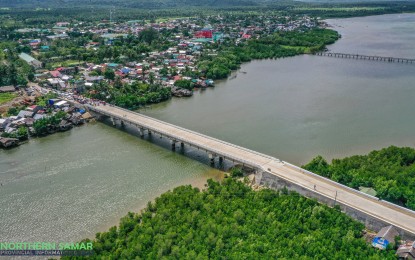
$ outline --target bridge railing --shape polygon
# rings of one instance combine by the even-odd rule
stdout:
[[[338,186],[351,192],[357,194],[364,196],[372,200],[374,200],[390,206],[398,208],[410,214],[415,215],[415,211],[395,204],[378,198],[378,197],[373,196],[360,191],[339,183],[327,178],[314,173],[292,164],[284,161],[285,164],[299,171],[306,173],[315,177],[321,179],[334,185],[334,186]]]
[[[280,161],[280,160],[274,157],[248,149],[248,148],[243,147],[214,138],[185,128],[163,121],[153,118],[137,112],[126,109],[120,107],[114,106],[116,108],[124,111],[130,113],[136,114],[147,119],[166,125],[179,129],[183,131],[209,139],[213,141],[219,142],[223,144],[249,152],[257,155],[263,157],[273,160]],[[90,108],[94,108],[96,110],[103,111],[99,109],[96,109],[100,107],[95,107],[88,105]],[[117,115],[113,115],[118,117],[120,117]],[[121,118],[124,120],[127,118]]]
[[[376,197],[362,192],[349,187],[339,183],[327,178],[297,166],[290,163],[284,161],[284,163],[290,167],[302,172],[313,176],[318,179],[321,179],[334,185],[335,186],[340,186],[340,187],[352,192],[355,193],[365,196],[373,200],[379,201],[379,198]]]
[[[106,115],[115,117],[121,120],[129,122],[132,124],[140,125],[142,127],[169,137],[178,141],[186,143],[193,145],[217,155],[230,159],[255,168],[264,170],[262,166],[254,162],[239,158],[227,153],[205,145],[199,143],[195,143],[189,140],[186,140],[181,137],[162,130],[160,129],[156,129],[147,125],[140,124],[131,120],[127,117],[120,117],[120,116],[107,111],[102,110],[92,106],[88,105],[89,109],[93,110]],[[127,112],[136,114],[145,118],[151,120],[168,125],[193,134],[206,138],[210,140],[219,142],[236,148],[251,152],[251,150],[219,140],[187,129],[149,117],[135,112],[117,107],[119,109],[124,110]],[[255,152],[256,154],[267,158],[271,160],[277,160],[275,158],[261,154],[262,153]]]
[[[415,211],[412,210],[398,205],[385,200],[379,200],[383,203],[389,205],[393,207],[396,207],[411,214],[415,214]]]
[[[415,216],[415,211],[406,208],[384,200],[381,200],[374,196],[370,195],[334,181],[292,164],[258,152],[236,145],[199,133],[156,119],[147,116],[136,112],[121,108],[115,107],[126,112],[136,114],[147,119],[173,127],[181,130],[190,133],[236,148],[264,157],[268,159],[283,163],[288,166],[298,171],[311,175],[316,179],[320,179],[333,185],[349,191],[355,194],[360,195],[375,201],[386,204],[391,207],[395,207]],[[202,149],[227,158],[253,167],[265,171],[269,171],[263,167],[263,166],[251,161],[245,160],[234,156],[225,152],[217,150],[204,144],[194,143],[189,140],[185,140],[179,136],[174,135],[160,129],[155,129],[147,125],[142,125],[129,119],[128,117],[120,117],[120,116],[93,106],[86,105],[92,110],[118,118],[124,121],[139,125],[150,130],[172,138],[176,140],[194,145]]]
[[[325,52],[318,52],[314,54],[320,56],[327,56],[345,58],[360,58],[366,60],[376,60],[374,59],[381,61],[391,61],[396,62],[394,61],[405,63],[415,63],[415,59],[408,58],[392,57],[381,56],[369,55],[354,54],[348,53]]]

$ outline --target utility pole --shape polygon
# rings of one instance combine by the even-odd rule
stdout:
[[[334,205],[336,205],[337,195],[337,189],[335,195]]]

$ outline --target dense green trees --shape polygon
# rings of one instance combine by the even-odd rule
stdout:
[[[415,210],[415,149],[406,147],[400,148],[393,146],[377,151],[373,151],[366,155],[358,155],[349,157],[342,159],[333,159],[332,164],[328,164],[321,156],[316,157],[309,163],[302,167],[306,169],[356,189],[360,186],[371,187],[376,191],[379,198],[402,205]]]
[[[195,85],[189,80],[179,80],[175,81],[174,85],[178,87],[186,89],[191,90],[193,89],[193,85]]]
[[[104,76],[106,79],[113,80],[115,79],[115,74],[114,70],[110,69],[107,68],[104,73]]]
[[[28,64],[24,61],[19,58],[18,55],[21,51],[19,45],[13,42],[4,41],[0,43],[0,86],[9,85],[26,85],[29,76],[33,76],[34,69]]]
[[[25,72],[23,71],[24,69],[16,66],[17,64],[21,64],[20,62],[14,63],[16,62],[11,62],[10,65],[5,65],[1,63],[0,64],[0,86],[11,85],[22,85],[24,86],[28,83],[27,79],[29,72]],[[27,69],[30,71],[30,68]]]
[[[33,127],[37,136],[43,136],[48,134],[52,131],[56,131],[56,129],[59,124],[66,114],[65,112],[59,111],[54,115],[47,117],[38,120],[33,123]]]
[[[152,84],[148,84],[139,82],[135,82],[131,84],[123,84],[118,80],[118,84],[116,79],[114,86],[110,86],[107,82],[102,82],[99,84],[94,84],[92,88],[87,95],[88,97],[99,99],[118,106],[130,109],[134,109],[138,108],[147,104],[156,103],[167,100],[171,97],[171,89],[168,87],[164,87],[160,85]]]
[[[225,45],[220,46],[219,51],[216,56],[207,54],[203,56],[198,64],[199,69],[204,73],[207,78],[216,79],[226,78],[232,70],[239,68],[240,64],[254,59],[262,59],[287,57],[305,53],[312,53],[323,49],[327,44],[331,44],[340,37],[336,31],[325,29],[314,28],[309,30],[300,30],[289,32],[278,32],[258,39],[254,39],[241,43],[237,46],[229,46]]]
[[[256,192],[242,183],[228,177],[222,184],[209,180],[207,190],[202,192],[190,186],[181,186],[162,195],[153,202],[149,202],[147,208],[139,214],[130,213],[122,218],[118,228],[114,227],[107,232],[97,234],[93,246],[96,255],[90,258],[97,259],[279,259],[395,259],[394,251],[380,251],[373,248],[362,239],[363,225],[353,220],[336,209],[330,208],[313,200],[302,197],[295,193],[281,193],[266,189]]]

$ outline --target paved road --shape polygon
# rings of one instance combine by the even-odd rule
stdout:
[[[240,162],[245,163],[276,175],[291,182],[324,195],[331,198],[336,197],[337,201],[341,202],[384,221],[407,231],[411,233],[415,234],[415,212],[391,205],[334,182],[322,177],[307,172],[295,166],[266,155],[241,147],[189,130],[134,112],[111,106],[95,106],[90,108],[100,113],[118,118],[126,122],[130,122],[177,140],[202,148],[231,160],[233,159]]]

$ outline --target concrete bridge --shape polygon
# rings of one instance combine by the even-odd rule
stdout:
[[[374,56],[367,55],[351,54],[342,53],[324,52],[319,52],[314,55],[320,56],[324,56],[340,58],[354,59],[369,60],[377,61],[390,62],[402,63],[415,64],[415,59],[405,58],[390,57]]]
[[[415,212],[358,191],[302,169],[296,166],[267,155],[257,152],[226,142],[168,123],[134,112],[114,106],[104,105],[96,106],[86,105],[87,109],[92,113],[110,118],[114,125],[118,123],[122,125],[128,124],[137,127],[142,136],[156,134],[171,140],[172,149],[184,149],[187,145],[206,152],[212,164],[224,162],[224,160],[242,164],[256,170],[255,181],[259,184],[276,189],[286,187],[308,197],[314,198],[330,206],[339,205],[342,211],[365,224],[367,228],[377,231],[387,225],[393,225],[398,229],[402,237],[415,239]]]

